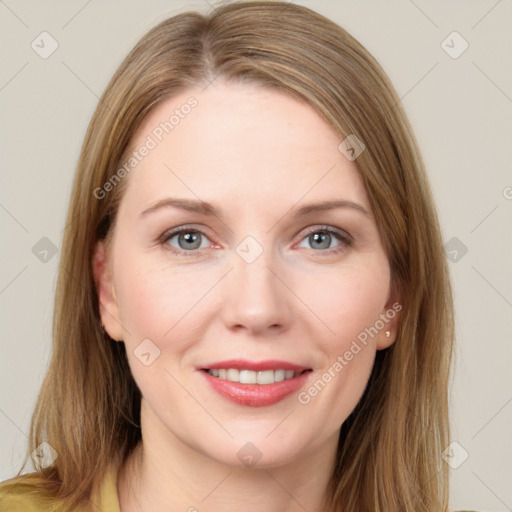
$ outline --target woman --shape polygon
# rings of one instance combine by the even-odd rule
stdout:
[[[130,512],[140,510],[219,510],[312,511],[448,511],[448,468],[440,456],[449,443],[447,392],[453,337],[452,296],[435,207],[418,148],[395,91],[378,63],[355,39],[337,25],[309,9],[284,2],[247,2],[222,5],[207,16],[187,12],[163,21],[144,36],[116,71],[92,118],[77,167],[63,243],[55,308],[53,356],[34,412],[28,453],[38,471],[2,483],[0,510],[94,510]]]

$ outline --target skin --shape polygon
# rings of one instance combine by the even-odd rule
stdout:
[[[391,294],[389,265],[356,163],[348,160],[338,149],[341,139],[309,105],[285,93],[255,85],[226,83],[219,80],[204,90],[192,88],[160,105],[142,122],[132,142],[139,148],[151,131],[194,95],[199,104],[129,173],[109,253],[99,241],[93,261],[104,327],[112,339],[125,343],[131,371],[143,395],[141,410],[143,442],[119,469],[118,491],[122,512],[175,510],[226,511],[244,510],[272,512],[321,511],[324,492],[332,467],[340,427],[362,397],[377,351],[394,343],[397,317],[368,342],[307,405],[299,403],[296,392],[275,405],[251,408],[226,401],[207,385],[197,368],[212,362],[235,358],[254,360],[280,359],[303,365],[314,370],[302,391],[323,375],[354,341],[399,299]],[[210,202],[220,210],[223,218],[167,207],[142,216],[142,212],[167,196]],[[348,206],[295,218],[294,210],[306,204],[343,199],[362,205],[369,215]],[[165,243],[158,240],[168,230],[184,225],[201,232],[196,251],[187,250],[187,241],[176,235]],[[160,355],[147,367],[133,354],[137,346],[147,337],[160,349]],[[264,251],[253,263],[247,263],[235,249],[250,234]],[[263,454],[255,465],[248,468],[236,454],[249,441]],[[332,234],[315,241],[312,233],[322,233],[323,226],[330,226],[353,237],[350,246]],[[172,253],[171,248],[192,252],[193,256]]]

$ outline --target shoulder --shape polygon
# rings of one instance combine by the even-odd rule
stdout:
[[[55,494],[50,497],[46,483],[38,473],[29,473],[0,482],[0,512],[69,512],[69,508],[65,507],[63,501],[55,499]],[[107,470],[103,479],[97,484],[98,488],[88,502],[72,508],[76,512],[81,511],[96,512],[100,511],[120,512],[117,490],[117,468],[116,464],[111,464]]]
[[[41,497],[34,479],[33,475],[21,475],[2,482],[0,482],[0,512],[56,512],[55,504]]]

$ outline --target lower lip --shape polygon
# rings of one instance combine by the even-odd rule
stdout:
[[[312,372],[308,370],[296,377],[271,384],[262,385],[260,384],[242,384],[212,376],[206,371],[200,370],[212,388],[219,394],[230,401],[240,405],[256,407],[268,406],[276,403],[293,393],[299,390],[305,383]]]

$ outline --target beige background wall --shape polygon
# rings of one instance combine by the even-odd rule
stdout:
[[[337,22],[359,39],[378,59],[391,78],[410,117],[425,158],[437,202],[454,283],[457,318],[457,347],[452,394],[453,448],[452,457],[452,507],[488,511],[512,510],[512,282],[512,167],[510,153],[512,137],[512,0],[458,1],[397,0],[389,1],[296,1],[313,8]],[[74,168],[86,127],[101,92],[122,58],[148,29],[168,16],[193,8],[208,9],[206,1],[46,1],[0,0],[1,67],[0,72],[0,164],[1,168],[0,221],[2,236],[0,295],[3,331],[0,360],[0,481],[15,474],[26,440],[31,413],[49,356],[53,294],[66,205]],[[59,46],[47,59],[39,56],[52,49],[50,37],[38,35],[46,30]]]

